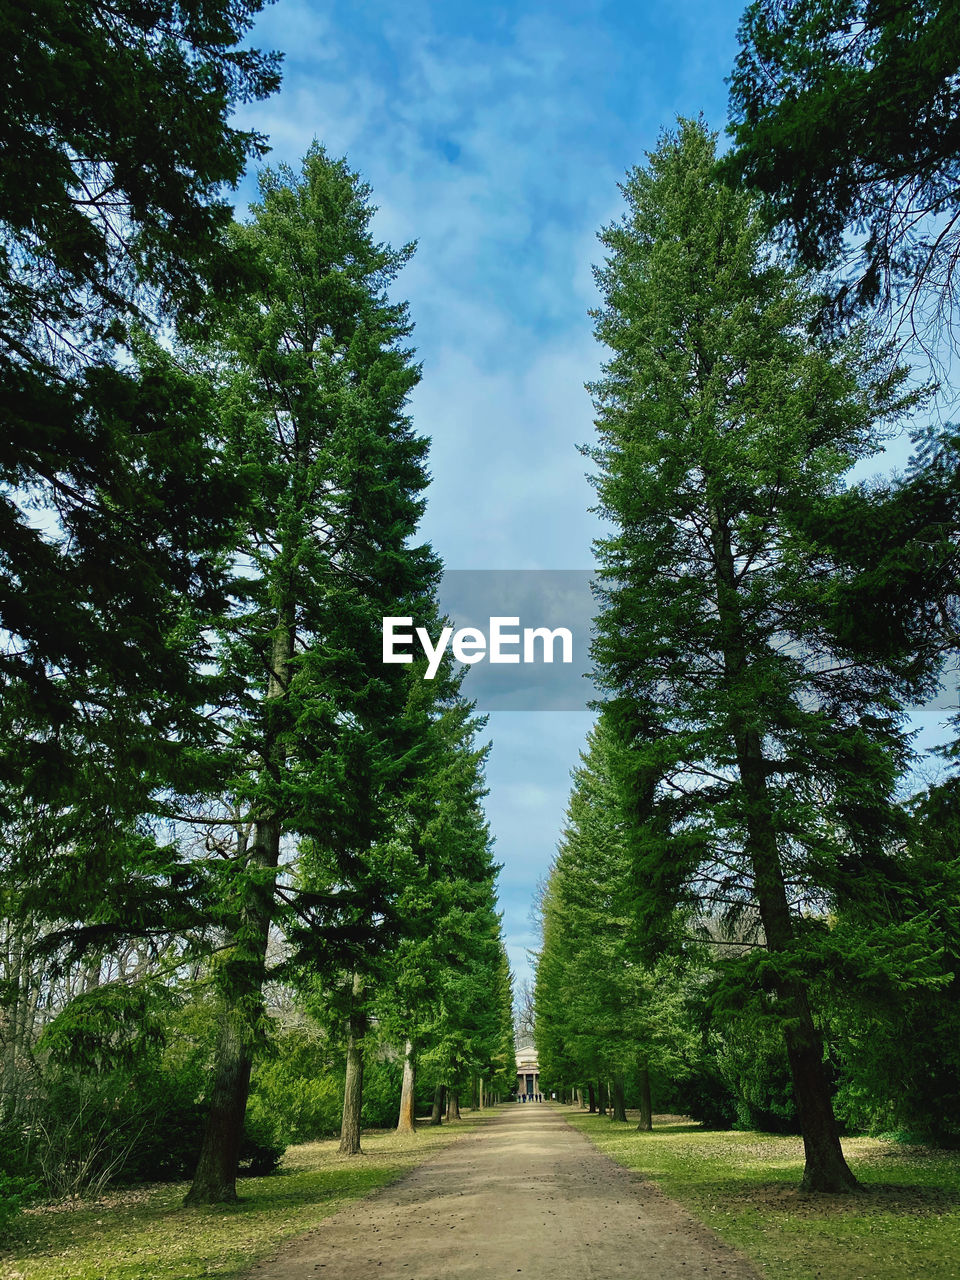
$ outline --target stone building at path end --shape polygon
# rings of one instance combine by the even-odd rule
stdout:
[[[527,1045],[518,1049],[516,1057],[517,1069],[517,1077],[516,1092],[518,1099],[525,1097],[532,1098],[540,1093],[539,1072],[539,1066],[537,1052],[533,1046]]]

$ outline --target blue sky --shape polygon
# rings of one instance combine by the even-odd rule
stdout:
[[[587,313],[595,298],[591,266],[600,256],[595,232],[623,209],[617,184],[679,115],[703,114],[712,128],[723,129],[726,107],[725,77],[733,65],[742,0],[691,0],[675,3],[449,4],[279,0],[256,23],[255,43],[285,52],[284,86],[274,99],[248,107],[239,118],[271,136],[270,162],[297,164],[314,136],[369,181],[378,210],[374,232],[395,245],[417,239],[418,253],[400,277],[398,294],[409,299],[423,379],[411,402],[416,426],[432,438],[430,498],[424,533],[454,569],[589,568],[597,521],[587,512],[593,498],[576,445],[591,438],[593,413],[583,383],[596,376],[601,357]],[[505,932],[515,974],[528,977],[526,950],[535,941],[529,914],[537,883],[549,867],[562,823],[571,772],[590,722],[588,713],[502,712],[491,715],[488,815],[496,838]]]

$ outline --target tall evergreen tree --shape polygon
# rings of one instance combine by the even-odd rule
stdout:
[[[830,275],[834,319],[851,319],[864,307],[880,309],[908,337],[917,336],[936,368],[944,366],[949,343],[956,343],[957,268],[960,261],[960,86],[960,16],[952,0],[917,0],[909,4],[876,3],[871,0],[753,0],[744,15],[731,91],[733,149],[723,162],[729,174],[763,195],[765,215],[800,263]],[[847,566],[847,580],[835,612],[835,629],[842,643],[893,658],[896,653],[919,674],[938,668],[944,653],[957,650],[957,432],[951,425],[921,435],[907,475],[873,487],[865,485],[807,515],[816,533]],[[949,374],[944,368],[943,390],[949,395]]]
[[[84,0],[39,0],[0,8],[4,103],[0,189],[0,399],[7,426],[0,453],[0,822],[10,824],[1,873],[30,889],[18,898],[26,914],[54,923],[81,922],[95,933],[178,928],[160,887],[174,874],[189,879],[174,852],[141,826],[150,795],[162,786],[180,787],[191,764],[184,752],[207,742],[206,630],[225,605],[228,553],[246,500],[244,486],[219,455],[216,414],[206,378],[187,374],[156,337],[196,313],[209,289],[235,287],[244,274],[222,235],[233,213],[223,188],[237,184],[247,159],[264,151],[264,139],[229,123],[236,104],[265,96],[278,86],[278,57],[242,47],[260,1],[97,5]]]
[[[636,1081],[642,1129],[652,1126],[650,1072],[671,1077],[682,1071],[687,1037],[680,1015],[682,1000],[675,956],[658,964],[645,962],[645,955],[656,948],[641,945],[632,906],[632,880],[626,826],[631,817],[618,769],[619,744],[608,716],[602,716],[591,732],[574,779],[563,836],[550,873],[543,903],[543,941],[538,958],[535,991],[536,1037],[542,1068],[551,1078],[582,1086],[609,1080],[614,1120],[625,1120],[627,1077]]]
[[[237,1151],[259,1025],[269,930],[278,910],[278,879],[285,838],[299,838],[300,856],[292,905],[311,922],[296,940],[302,963],[328,943],[325,925],[345,911],[372,928],[385,892],[368,853],[385,837],[395,796],[416,745],[407,731],[405,669],[381,664],[381,618],[403,608],[417,615],[431,602],[438,564],[428,549],[411,544],[422,509],[427,442],[413,432],[404,403],[420,375],[404,342],[410,331],[405,304],[391,301],[386,291],[411,252],[377,244],[371,236],[369,190],[348,167],[313,144],[298,175],[286,167],[260,175],[261,200],[248,223],[233,228],[234,245],[256,275],[257,287],[215,316],[216,346],[204,353],[221,368],[220,404],[228,451],[248,474],[259,501],[240,551],[242,604],[220,627],[222,759],[230,770],[218,812],[231,836],[220,850],[223,912],[230,948],[219,965],[223,1020],[213,1073],[207,1133],[189,1200],[202,1203],[234,1199]],[[338,891],[331,898],[318,887],[332,881]]]
[[[713,137],[698,123],[684,122],[624,184],[629,212],[600,235],[608,255],[598,275],[604,298],[595,329],[611,355],[595,388],[599,443],[589,451],[598,468],[599,507],[616,531],[598,544],[604,595],[594,652],[598,674],[624,723],[632,720],[636,760],[656,783],[656,804],[670,819],[657,831],[644,822],[633,849],[639,911],[661,919],[681,901],[760,916],[764,943],[742,965],[741,982],[768,988],[785,1037],[805,1143],[805,1187],[835,1192],[855,1184],[840,1147],[805,970],[811,907],[823,903],[889,834],[896,819],[890,796],[906,753],[887,671],[871,662],[835,660],[820,617],[833,580],[828,558],[795,531],[790,514],[835,491],[849,463],[876,448],[880,428],[904,410],[897,374],[878,381],[864,335],[828,344],[809,337],[819,300],[799,276],[774,260],[755,203],[717,179]]]
[[[418,1063],[435,1052],[446,1026],[444,993],[453,973],[466,969],[475,958],[471,954],[472,920],[480,913],[486,921],[495,909],[495,868],[490,855],[490,835],[482,810],[483,770],[488,750],[475,742],[482,725],[462,700],[437,709],[429,729],[427,758],[398,815],[392,838],[399,847],[402,885],[394,909],[402,923],[400,937],[380,968],[377,1020],[404,1050],[405,1070],[398,1129],[411,1131]],[[487,973],[488,995],[494,990],[494,969],[499,982],[499,956]],[[479,962],[491,966],[492,956],[485,947]],[[460,681],[454,680],[449,691],[455,695]],[[420,691],[431,689],[421,681]]]

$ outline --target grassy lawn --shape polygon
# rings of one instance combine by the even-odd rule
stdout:
[[[564,1108],[569,1120],[613,1160],[654,1180],[665,1193],[682,1203],[728,1242],[746,1253],[771,1280],[956,1280],[960,1275],[960,1153],[908,1147],[879,1139],[857,1137],[843,1140],[846,1157],[865,1190],[841,1197],[799,1192],[803,1153],[799,1138],[744,1132],[710,1132],[682,1122],[661,1124],[651,1133],[636,1133],[633,1120],[626,1125]]]
[[[462,1122],[434,1129],[425,1125],[412,1137],[399,1138],[393,1132],[368,1132],[363,1135],[364,1155],[352,1158],[338,1156],[336,1140],[291,1147],[277,1172],[269,1177],[244,1179],[239,1184],[240,1201],[236,1206],[202,1209],[181,1206],[188,1184],[164,1184],[119,1191],[100,1199],[27,1210],[16,1221],[0,1255],[0,1280],[198,1280],[202,1277],[238,1277],[287,1240],[309,1230],[348,1201],[362,1197],[391,1182],[484,1120],[468,1115]]]

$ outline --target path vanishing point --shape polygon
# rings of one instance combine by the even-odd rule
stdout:
[[[250,1280],[511,1280],[625,1280],[759,1280],[749,1263],[653,1185],[601,1154],[550,1105],[529,1104],[502,1111],[375,1196],[349,1205],[249,1273]]]

